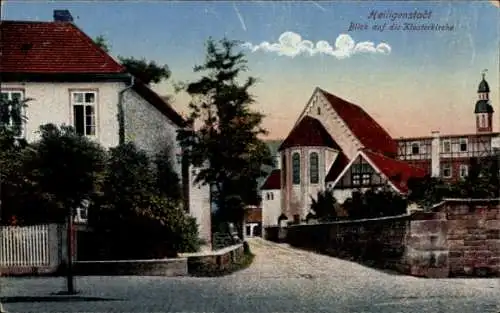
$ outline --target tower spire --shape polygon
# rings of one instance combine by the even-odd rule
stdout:
[[[489,70],[487,69],[483,69],[481,73],[483,81],[484,79],[485,81],[485,76],[487,71]]]

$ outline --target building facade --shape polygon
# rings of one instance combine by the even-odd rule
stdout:
[[[182,149],[176,138],[178,130],[189,126],[181,115],[176,112],[169,103],[165,101],[145,84],[128,73],[125,68],[103,50],[71,21],[57,19],[56,14],[53,22],[4,21],[0,23],[2,59],[0,77],[0,97],[10,100],[28,99],[26,108],[21,109],[26,120],[8,120],[9,124],[20,123],[17,136],[24,138],[30,143],[39,139],[38,126],[45,124],[66,125],[73,126],[76,132],[97,142],[107,149],[126,142],[132,142],[152,156],[168,148],[174,170],[182,177],[185,206],[198,221],[201,238],[209,244],[211,240],[210,209],[209,190],[205,187],[194,184],[192,172],[182,160]]]

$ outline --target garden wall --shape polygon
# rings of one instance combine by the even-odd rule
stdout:
[[[389,217],[351,221],[344,221],[320,224],[302,225],[293,225],[288,227],[286,240],[290,245],[313,250],[334,256],[362,262],[368,262],[378,267],[400,269],[404,257],[406,236],[410,221],[410,215],[400,215],[402,216]]]
[[[411,226],[411,235],[408,242],[408,262],[411,266],[411,274],[435,277],[464,276],[500,276],[500,199],[449,199],[433,207],[433,213],[421,214],[415,214]]]
[[[124,275],[155,276],[165,276],[169,277],[176,276],[186,276],[188,273],[187,262],[187,258],[174,258],[176,259],[140,260],[132,260],[88,261],[79,261],[75,262],[74,270],[76,275],[97,275],[101,276]]]
[[[284,241],[293,246],[311,250],[372,265],[376,267],[395,269],[401,272],[417,276],[440,278],[458,276],[500,276],[500,199],[448,199],[433,207],[430,213],[419,212],[409,215],[351,221],[342,221],[329,223],[305,225],[293,225],[285,228],[269,227],[265,229],[265,239],[278,242]],[[279,234],[286,231],[286,239],[281,240]]]
[[[210,272],[215,273],[227,271],[235,264],[241,261],[245,255],[244,244],[238,244],[215,251],[203,253],[184,253],[179,256],[187,258],[189,274],[208,273]]]

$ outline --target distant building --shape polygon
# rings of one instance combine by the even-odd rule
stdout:
[[[462,134],[442,135],[437,131],[432,132],[432,136],[409,138],[402,138],[398,140],[398,158],[423,169],[429,174],[435,177],[439,177],[446,181],[455,181],[467,177],[471,165],[479,159],[493,154],[495,146],[499,146],[499,133],[493,132],[493,115],[494,111],[489,98],[490,89],[483,73],[483,77],[478,87],[478,98],[476,103],[474,112],[475,116],[476,132],[471,134]]]
[[[330,188],[337,200],[341,203],[351,196],[354,190],[365,190],[369,188],[386,186],[403,195],[408,192],[408,180],[413,177],[422,177],[430,175],[448,180],[457,180],[467,176],[470,165],[478,159],[493,154],[494,146],[500,146],[499,134],[492,132],[493,110],[489,98],[490,88],[483,75],[478,90],[478,99],[474,109],[476,129],[475,134],[440,135],[438,131],[427,137],[393,139],[386,130],[382,127],[360,107],[317,87],[293,128],[279,148],[279,168],[273,171],[262,185],[263,203],[263,226],[278,224],[277,218],[283,213],[289,220],[303,220],[309,212],[312,199],[316,197],[318,192]],[[275,199],[279,199],[279,205]]]

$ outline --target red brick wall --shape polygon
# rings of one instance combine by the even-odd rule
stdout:
[[[407,243],[407,250],[406,261],[411,269],[411,274],[421,276],[440,277],[470,275],[471,276],[500,276],[500,199],[478,200],[455,199],[446,201],[435,208],[435,213],[421,214],[415,214],[410,224],[409,239]]]

